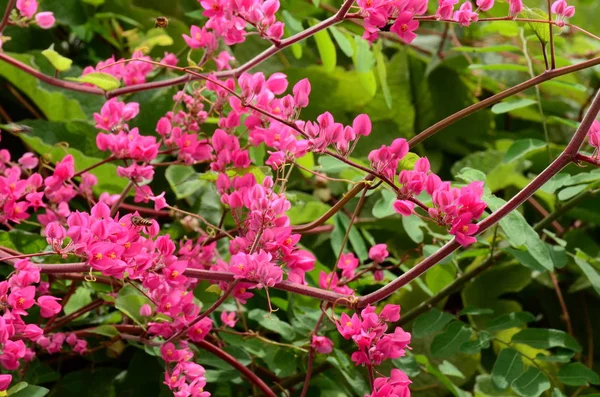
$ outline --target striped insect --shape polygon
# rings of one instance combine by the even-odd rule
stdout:
[[[168,18],[163,16],[160,16],[155,18],[155,27],[158,28],[167,28],[169,24],[169,22]]]
[[[119,125],[112,127],[110,130],[111,133],[116,134],[122,131],[126,132],[127,133],[129,132],[129,128],[125,125]]]
[[[134,226],[141,227],[148,226],[152,226],[152,221],[139,216],[132,216],[130,220],[131,220],[131,224]]]

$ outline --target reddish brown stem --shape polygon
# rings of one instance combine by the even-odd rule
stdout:
[[[264,396],[271,397],[277,397],[277,395],[255,374],[247,367],[239,362],[239,361],[229,354],[218,347],[206,341],[194,342],[199,347],[208,351],[229,364],[243,375],[253,384],[260,389]]]
[[[574,336],[573,328],[567,306],[563,297],[557,277],[554,272],[550,272],[550,276],[561,308],[563,320],[566,322],[567,330],[569,335]]]
[[[50,326],[46,326],[44,329],[44,333],[46,334],[51,332],[81,316],[101,306],[106,303],[103,299],[98,299],[86,305],[74,312],[57,320],[54,324]]]
[[[595,166],[600,167],[600,158],[596,157],[587,156],[580,153],[577,153],[575,157],[575,161],[582,162],[584,162]]]
[[[0,22],[0,36],[8,22],[13,9],[15,6],[17,0],[9,0],[3,16],[1,21]]]

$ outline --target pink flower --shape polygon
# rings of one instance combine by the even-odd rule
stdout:
[[[38,298],[37,302],[40,307],[40,315],[45,318],[49,318],[60,312],[62,308],[60,304],[56,302],[62,299],[51,296],[45,295],[47,296],[42,296]]]
[[[509,15],[513,17],[515,17],[522,12],[523,8],[523,5],[522,0],[508,0],[509,4]]]
[[[12,371],[18,369],[19,365],[19,359],[21,359],[25,356],[26,352],[26,346],[22,340],[13,341],[9,340],[4,343],[1,355],[0,353],[0,364],[7,370]]]
[[[342,277],[347,279],[351,279],[354,275],[354,271],[359,265],[359,261],[353,253],[347,253],[340,255],[340,259],[337,265],[338,268],[342,269]]]
[[[465,214],[456,219],[451,229],[450,233],[455,235],[457,241],[464,247],[476,242],[476,238],[471,235],[475,234],[478,230],[478,225],[469,223],[471,218],[469,215]]]
[[[18,161],[22,168],[27,169],[31,169],[36,168],[39,162],[38,158],[32,153],[30,152],[26,152]]]
[[[43,29],[49,29],[53,27],[55,23],[55,18],[52,12],[41,12],[37,14],[36,13],[35,17],[37,24]]]
[[[333,348],[333,342],[329,338],[322,336],[313,335],[312,338],[311,345],[318,353],[323,354],[328,354],[332,352]]]
[[[441,20],[441,19],[448,20],[452,18],[452,16],[454,9],[454,5],[458,3],[458,0],[439,0],[439,6],[436,12],[436,19]]]
[[[381,263],[389,256],[389,252],[387,250],[387,245],[385,244],[377,244],[369,249],[369,258],[372,260],[377,263]]]
[[[16,4],[16,8],[18,9],[22,16],[29,18],[33,17],[37,10],[38,6],[37,0],[17,0]]]
[[[0,377],[0,391],[6,391],[12,381],[12,375],[8,374],[1,374]]]
[[[336,324],[338,330],[342,336],[346,339],[350,339],[351,337],[360,333],[362,325],[362,323],[358,316],[354,313],[352,317],[349,317],[346,313],[342,313],[340,320]]]
[[[494,0],[477,0],[476,3],[480,10],[485,12],[492,8],[494,5]]]
[[[399,320],[400,318],[400,306],[398,305],[387,304],[384,308],[380,313],[380,317],[385,321],[390,322],[395,322]]]
[[[309,100],[308,98],[311,90],[311,86],[309,80],[305,78],[299,81],[294,85],[293,89],[294,101],[296,106],[300,108],[304,108],[304,107],[308,106]]]
[[[220,316],[221,322],[226,326],[231,327],[229,328],[234,328],[237,321],[236,317],[235,319],[236,313],[234,312],[230,312],[230,313],[223,311]]]
[[[575,6],[569,6],[566,0],[556,0],[551,7],[551,12],[556,15],[556,21],[558,26],[564,26],[564,19],[573,17],[575,13]]]
[[[144,304],[140,307],[140,311],[139,312],[141,316],[147,317],[151,315],[152,313],[152,309],[150,305],[148,304]]]
[[[472,10],[472,4],[470,1],[466,1],[460,6],[459,10],[454,13],[454,20],[458,22],[461,26],[469,26],[473,22],[478,20],[478,14]]]
[[[12,313],[25,316],[28,314],[26,310],[32,307],[35,302],[34,300],[35,292],[35,286],[29,286],[10,293],[8,297],[8,302],[12,308]]]
[[[370,135],[372,127],[371,120],[367,114],[359,114],[354,120],[352,126],[353,131],[358,135],[366,136]]]
[[[396,200],[393,204],[394,211],[404,216],[409,216],[414,212],[414,208],[415,204],[413,202],[406,200]]]
[[[234,57],[230,55],[230,53],[226,51],[221,51],[214,59],[214,61],[217,67],[217,70],[220,71],[226,69],[231,69],[230,62],[236,59]]]
[[[390,31],[396,33],[405,43],[409,44],[418,36],[414,32],[419,26],[419,22],[413,19],[414,15],[410,12],[406,11],[400,14],[390,29]]]
[[[163,59],[159,62],[161,63],[170,66],[176,66],[178,62],[178,60],[175,54],[165,52],[164,55]]]

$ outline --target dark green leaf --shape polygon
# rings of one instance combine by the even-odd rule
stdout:
[[[550,388],[550,383],[547,377],[538,369],[534,367],[530,367],[529,369],[512,383],[512,388],[519,396],[526,397],[537,397]]]
[[[600,295],[600,275],[596,269],[585,260],[576,256],[574,258],[575,262],[579,267],[588,279],[596,292]]]
[[[524,370],[524,366],[521,355],[520,353],[511,348],[507,348],[501,351],[495,363],[491,373],[491,379],[495,386],[502,390],[506,390],[514,380],[521,376]]]
[[[514,312],[499,316],[490,321],[487,328],[490,331],[498,331],[515,327],[519,327],[530,322],[535,321],[535,318],[531,313],[527,312]]]
[[[530,153],[540,149],[546,146],[546,142],[540,140],[534,139],[525,139],[521,140],[518,140],[513,143],[508,150],[504,158],[504,162],[510,162],[523,157]]]
[[[431,352],[434,357],[443,358],[451,356],[458,352],[462,344],[470,339],[473,331],[463,323],[456,321],[449,324],[445,331],[435,336],[431,345]]]
[[[545,349],[556,347],[563,347],[579,353],[582,349],[581,345],[571,336],[565,332],[553,329],[530,328],[521,331],[512,337],[512,343],[522,343],[536,348]]]
[[[448,323],[454,319],[452,315],[434,308],[416,318],[413,325],[413,337],[417,338],[421,338],[425,336],[430,335],[443,329]]]
[[[590,369],[581,363],[572,363],[562,367],[558,374],[558,379],[563,383],[572,386],[588,386],[589,383],[594,384],[600,384],[600,376]]]
[[[293,340],[296,334],[294,330],[290,324],[280,320],[275,314],[271,314],[261,309],[252,309],[248,314],[248,318],[257,322],[263,327],[279,334],[286,340]]]
[[[506,102],[502,102],[495,105],[491,109],[494,114],[501,114],[533,105],[537,103],[535,100],[529,99],[521,99],[517,100],[513,100]],[[513,66],[518,66],[517,64]],[[507,155],[508,157],[508,152]],[[507,161],[509,160],[504,160]]]

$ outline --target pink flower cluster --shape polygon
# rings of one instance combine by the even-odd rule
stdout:
[[[436,175],[431,172],[429,161],[425,158],[420,158],[415,164],[413,170],[404,170],[400,172],[399,178],[400,188],[398,194],[398,199],[393,205],[395,211],[405,216],[409,216],[414,213],[415,203],[409,200],[425,191],[432,197],[433,207],[428,209],[429,216],[440,225],[448,228],[450,233],[454,235],[459,243],[463,246],[467,246],[477,241],[473,236],[478,230],[478,226],[472,223],[481,217],[487,205],[482,199],[483,193],[483,182],[474,182],[462,188],[452,188],[450,182],[444,182]]]
[[[270,287],[282,280],[285,264],[288,280],[305,285],[305,273],[314,268],[315,258],[310,252],[296,248],[300,235],[292,233],[289,218],[284,214],[291,206],[285,195],[274,191],[272,177],[266,177],[262,184],[258,184],[253,174],[248,174],[230,179],[225,173],[220,173],[217,182],[217,188],[223,203],[229,207],[240,234],[231,240],[229,249],[232,256],[229,263],[218,261],[218,269],[234,273],[237,278],[255,281],[259,284],[239,283],[233,295],[239,300],[244,301],[253,295],[246,290],[253,288]],[[220,288],[227,288],[224,282]]]
[[[10,222],[17,223],[30,217],[27,212],[30,208],[37,212],[40,208],[45,208],[47,213],[38,215],[38,221],[44,225],[54,220],[66,218],[70,213],[68,202],[78,194],[89,198],[92,193],[91,189],[97,182],[96,177],[91,174],[85,173],[81,175],[82,181],[77,186],[71,179],[75,174],[73,157],[69,155],[65,156],[62,160],[56,163],[53,174],[44,179],[39,173],[32,173],[33,168],[37,168],[40,160],[31,153],[25,153],[16,163],[12,162],[10,153],[4,149],[0,151],[0,223],[8,224]]]
[[[161,354],[164,360],[168,363],[175,363],[174,369],[165,371],[165,379],[164,384],[168,386],[173,392],[175,397],[210,397],[210,393],[203,390],[206,384],[205,371],[204,367],[191,361],[193,354],[191,350],[182,342],[183,348],[177,349],[173,343],[166,343],[161,346]]]
[[[565,23],[565,19],[573,17],[575,13],[575,6],[569,6],[566,0],[556,0],[551,6],[551,11],[556,17],[556,25],[562,27]]]
[[[382,145],[380,149],[373,150],[369,153],[368,158],[370,161],[371,167],[373,170],[389,179],[393,179],[397,171],[398,167],[399,161],[405,157],[409,150],[408,142],[403,138],[396,138],[390,146]]]
[[[365,397],[410,397],[409,385],[412,383],[404,372],[398,369],[392,369],[390,377],[380,377],[375,379],[373,386],[373,392]]]
[[[300,122],[299,125],[303,127],[305,134],[308,139],[310,149],[317,153],[322,153],[326,151],[330,145],[335,145],[336,150],[343,156],[349,155],[360,136],[366,136],[370,135],[372,127],[370,119],[367,114],[360,114],[354,120],[352,126],[345,126],[340,123],[335,122],[331,113],[326,112],[317,117],[317,123],[308,122],[304,123]],[[353,141],[354,145],[349,147]]]
[[[58,298],[48,295],[49,286],[47,282],[41,282],[40,269],[26,259],[15,263],[15,272],[5,281],[0,282],[0,305],[4,311],[0,319],[0,365],[5,369],[11,371],[18,369],[21,361],[31,361],[35,355],[34,350],[26,345],[26,340],[34,343],[51,354],[61,351],[65,341],[72,347],[73,352],[84,353],[87,349],[87,343],[73,334],[56,333],[49,335],[45,335],[44,330],[34,323],[27,324],[24,320],[34,306],[38,306],[41,318],[50,318],[58,314],[62,309]],[[4,381],[10,383],[10,378],[5,378]]]
[[[139,50],[132,53],[131,59],[140,59],[144,61],[133,61],[125,62],[125,59],[121,58],[118,61],[112,56],[104,61],[100,61],[95,67],[91,66],[85,67],[81,75],[86,75],[93,72],[99,72],[108,74],[122,81],[125,86],[145,83],[147,76],[156,68],[151,63],[145,62],[153,60],[148,56],[144,56],[143,52]],[[159,62],[168,66],[175,66],[178,61],[176,55],[166,52],[164,58]]]
[[[368,366],[379,365],[385,360],[390,359],[395,359],[405,355],[405,350],[410,342],[411,338],[411,334],[406,332],[400,327],[396,327],[392,333],[388,333],[388,323],[400,320],[400,306],[387,304],[379,314],[375,313],[375,307],[369,305],[361,311],[360,316],[355,313],[350,317],[344,312],[336,323],[337,328],[340,334],[346,339],[352,339],[355,343],[358,349],[351,357],[352,361],[357,365],[366,365]]]
[[[38,4],[37,0],[17,0],[16,7],[22,17],[29,19],[35,17],[35,23],[43,29],[49,29],[54,26],[55,22],[55,18],[52,12],[37,12],[38,8]]]
[[[275,14],[280,6],[279,0],[249,0],[245,1],[225,0],[198,0],[205,10],[203,15],[210,18],[203,29],[193,26],[189,36],[184,34],[184,38],[190,47],[194,48],[205,47],[209,52],[216,48],[216,39],[223,38],[227,45],[231,45],[245,41],[247,24],[251,25],[261,37],[277,42],[282,38],[284,31],[284,24],[276,19]]]

